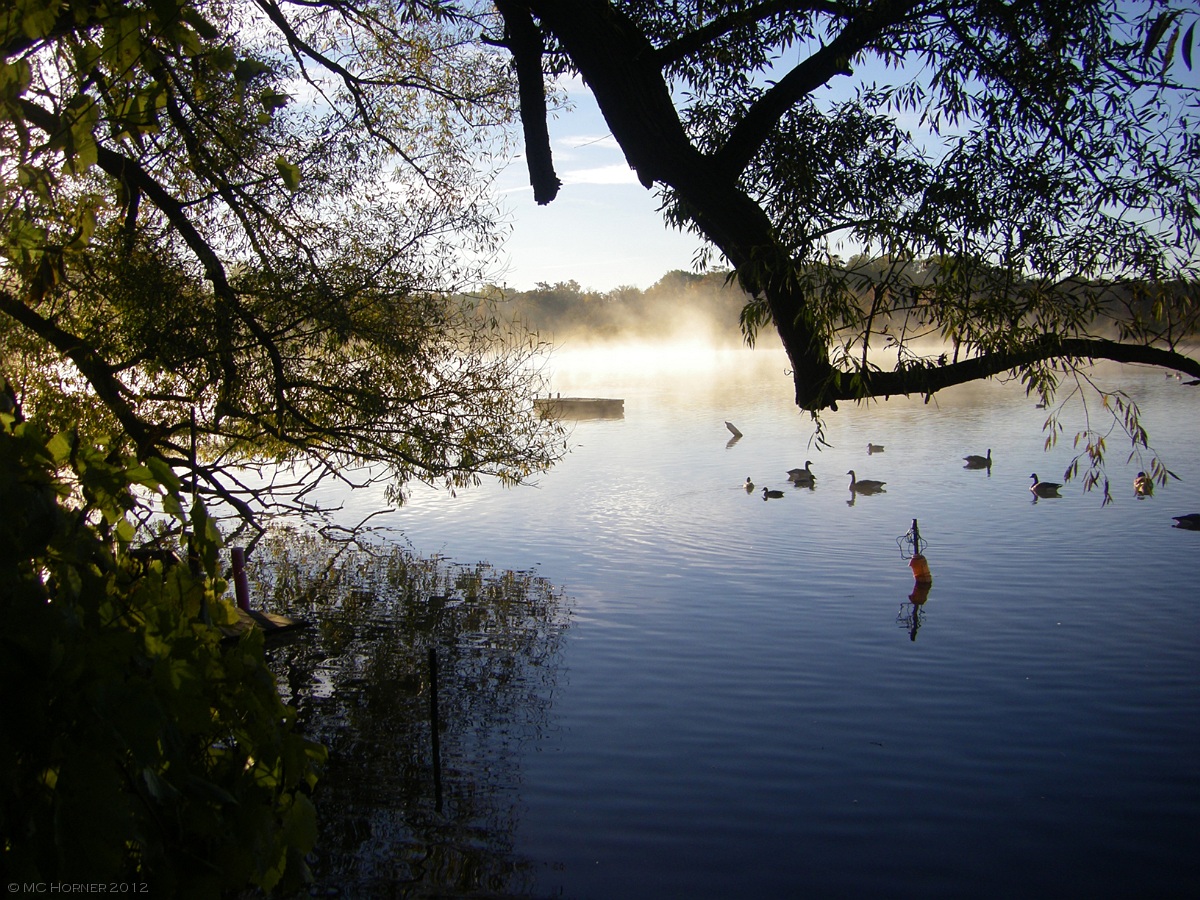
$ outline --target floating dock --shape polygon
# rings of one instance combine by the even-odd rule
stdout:
[[[239,609],[239,620],[234,624],[220,627],[224,635],[223,641],[232,642],[238,639],[251,628],[259,628],[264,634],[264,638],[267,643],[272,643],[301,629],[308,627],[308,622],[270,613],[252,610]]]
[[[624,415],[624,400],[607,398],[563,397],[548,397],[534,399],[534,407],[543,417],[565,419],[622,419]]]

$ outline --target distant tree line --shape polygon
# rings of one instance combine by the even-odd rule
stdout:
[[[539,282],[532,291],[501,291],[496,309],[554,344],[582,341],[607,341],[620,339],[651,340],[702,338],[716,344],[740,344],[739,319],[749,297],[725,272],[713,271],[701,275],[673,269],[646,290],[624,285],[607,291],[586,290],[575,280],[553,283]]]
[[[718,346],[752,342],[755,332],[747,321],[747,310],[753,310],[752,299],[726,270],[699,274],[672,269],[647,290],[625,285],[606,291],[586,289],[573,279],[552,284],[540,281],[531,291],[498,290],[494,309],[553,344],[583,341],[703,339]],[[871,320],[885,338],[877,350],[918,338],[940,340],[956,351],[972,328],[971,315],[995,300],[989,287],[996,275],[993,267],[951,257],[909,258],[860,254],[845,260],[833,257],[828,264],[809,266],[809,272],[836,292],[844,321],[860,326]],[[1060,286],[1065,295],[1074,295],[1080,307],[1098,310],[1097,330],[1110,339],[1120,339],[1122,322],[1140,322],[1145,329],[1154,323],[1161,339],[1171,344],[1195,342],[1198,331],[1196,317],[1173,315],[1175,311],[1199,308],[1200,288],[1195,282],[1177,281],[1172,284],[1125,281],[1076,279]],[[966,298],[960,315],[942,323],[931,322],[926,307],[947,302],[941,295],[949,283]],[[1014,308],[1007,311],[1018,319],[1029,312]],[[1164,303],[1164,293],[1176,299]]]

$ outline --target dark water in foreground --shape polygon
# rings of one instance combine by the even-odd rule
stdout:
[[[1171,515],[1200,511],[1200,392],[1150,370],[1111,370],[1102,380],[1139,400],[1154,443],[1180,480],[1139,501],[1129,486],[1138,468],[1118,434],[1109,437],[1113,505],[1068,483],[1061,499],[1031,502],[1029,473],[1061,482],[1079,412],[1055,447],[1043,450],[1045,414],[1017,386],[996,384],[836,413],[826,421],[831,448],[809,447],[812,425],[791,407],[782,356],[748,352],[621,359],[610,353],[565,359],[554,386],[565,394],[625,397],[625,418],[577,423],[570,457],[528,489],[483,487],[455,497],[424,490],[387,519],[427,561],[344,556],[323,591],[333,608],[298,609],[294,597],[322,581],[298,543],[288,549],[300,576],[260,584],[320,625],[277,653],[276,670],[307,726],[330,744],[333,762],[316,798],[324,820],[315,892],[342,896],[723,897],[1200,897],[1200,534],[1171,528]],[[921,606],[898,543],[918,518],[935,582]],[[887,483],[886,493],[849,501],[847,469]],[[430,647],[436,656],[439,770],[432,765]],[[813,491],[786,485],[784,471],[811,458],[818,480]],[[786,494],[769,502],[740,488],[747,475]],[[993,450],[990,473],[963,470],[961,456]],[[371,498],[347,497],[349,519],[371,507]],[[728,447],[727,419],[745,434]]]

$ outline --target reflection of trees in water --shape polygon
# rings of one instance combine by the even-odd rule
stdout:
[[[306,618],[315,625],[271,652],[283,699],[297,708],[303,729],[330,748],[330,760],[315,797],[322,827],[313,867],[318,887],[339,888],[343,896],[526,895],[534,888],[534,862],[514,857],[511,837],[518,822],[521,752],[551,727],[550,703],[558,678],[560,643],[569,612],[549,583],[530,572],[500,572],[483,563],[468,567],[415,558],[399,550],[346,550],[330,562],[335,550],[317,539],[288,532],[263,541],[255,551],[251,575],[259,601],[271,610]],[[437,654],[442,804],[437,804],[431,751],[429,653],[432,646]]]

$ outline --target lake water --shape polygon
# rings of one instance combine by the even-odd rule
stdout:
[[[1083,412],[1076,406],[1056,447],[1044,450],[1043,411],[1014,382],[968,386],[922,400],[895,399],[826,415],[827,448],[812,445],[813,423],[794,408],[781,352],[687,348],[568,350],[552,360],[553,389],[567,396],[623,397],[624,418],[574,422],[569,456],[533,486],[510,489],[488,484],[452,495],[419,487],[404,507],[375,520],[433,563],[424,568],[348,555],[329,594],[298,611],[320,625],[275,653],[283,691],[334,754],[316,798],[323,820],[315,892],[336,895],[614,898],[847,897],[1200,897],[1200,533],[1173,529],[1171,516],[1200,511],[1200,391],[1154,370],[1111,367],[1095,377],[1140,402],[1153,445],[1180,479],[1138,500],[1131,479],[1149,460],[1126,461],[1128,442],[1117,432],[1108,441],[1114,504],[1069,482],[1058,499],[1032,500],[1029,474],[1061,482]],[[917,519],[934,582],[920,605],[902,541]],[[259,591],[293,612],[313,572],[300,568],[294,582],[259,570]],[[886,483],[886,493],[852,497],[848,469]],[[784,472],[812,460],[816,488],[789,486]],[[347,522],[379,504],[377,495],[345,495]],[[991,472],[964,470],[962,457],[993,451]],[[770,501],[741,487],[747,476],[785,494]],[[436,749],[428,718],[434,689],[440,722]],[[1087,397],[1094,426],[1106,415]],[[744,434],[731,444],[726,419]]]

